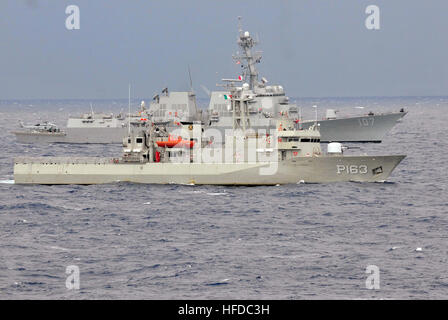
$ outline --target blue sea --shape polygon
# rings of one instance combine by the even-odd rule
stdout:
[[[78,186],[14,185],[13,158],[19,156],[115,156],[121,153],[121,145],[30,145],[17,143],[11,131],[17,128],[19,119],[28,124],[47,119],[64,127],[67,116],[90,111],[90,100],[0,100],[0,299],[448,299],[448,293],[448,133],[448,97],[414,97],[410,98],[296,98],[308,118],[313,119],[315,103],[322,117],[326,108],[336,108],[343,114],[394,111],[404,108],[410,112],[393,129],[381,144],[363,144],[356,152],[362,154],[407,154],[407,158],[397,167],[386,183],[297,184],[267,187],[237,187],[118,184]],[[120,100],[91,101],[96,111],[117,112],[127,109],[127,102]],[[366,289],[366,268],[373,264],[379,268],[379,289]],[[66,288],[67,266],[79,267],[80,290]]]

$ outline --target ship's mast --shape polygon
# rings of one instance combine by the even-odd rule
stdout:
[[[242,53],[232,57],[238,61],[242,60],[246,60],[245,76],[249,77],[249,88],[252,90],[257,87],[258,83],[258,72],[256,68],[255,64],[260,62],[261,58],[261,51],[252,52],[252,48],[259,43],[253,39],[248,31],[243,32],[241,25],[241,17],[238,17],[239,23],[238,22],[239,35],[237,43],[242,50]]]
[[[222,85],[218,85],[226,88],[230,93],[229,98],[230,98],[232,114],[233,130],[240,129],[244,132],[251,127],[248,106],[249,100],[253,99],[250,92],[261,85],[258,81],[258,72],[255,66],[261,59],[261,51],[252,52],[252,49],[258,42],[251,37],[248,31],[243,32],[241,25],[241,17],[238,17],[238,25],[239,37],[237,42],[242,50],[242,54],[238,53],[232,57],[240,64],[242,59],[246,61],[243,77],[245,81],[248,76],[249,83],[245,83],[240,87],[235,87],[235,82],[240,82],[244,80],[240,77],[237,79],[221,79],[226,83]]]

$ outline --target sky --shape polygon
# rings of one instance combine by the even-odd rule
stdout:
[[[120,0],[0,0],[0,99],[99,99],[128,98],[128,83],[132,83],[132,97],[151,97],[165,87],[175,91],[186,91],[190,88],[188,71],[190,67],[194,90],[199,97],[206,97],[201,85],[213,90],[220,90],[216,85],[222,79],[240,75],[240,68],[231,57],[237,52],[238,16],[242,17],[243,28],[259,39],[258,50],[263,51],[263,57],[258,67],[260,74],[272,84],[281,84],[290,97],[424,96],[448,96],[448,1],[444,0],[269,0],[225,0],[166,0],[162,1]],[[70,5],[78,5],[80,12],[80,30],[66,29],[66,8]],[[380,11],[380,30],[369,30],[364,23],[369,15],[365,12],[368,5],[376,5]]]

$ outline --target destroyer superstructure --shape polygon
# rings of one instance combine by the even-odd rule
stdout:
[[[169,128],[177,128],[182,122],[189,123],[200,120],[200,112],[197,106],[196,97],[193,91],[185,92],[169,92],[168,88],[164,88],[161,95],[156,94],[153,98],[147,113],[148,117],[155,123],[160,124],[164,124]]]
[[[261,52],[252,50],[257,44],[248,31],[243,32],[240,25],[239,29],[238,44],[241,51],[232,57],[242,67],[243,73],[238,79],[224,79],[229,82],[236,83],[246,81],[253,97],[248,108],[247,116],[253,130],[274,128],[277,119],[286,117],[293,120],[300,127],[307,128],[317,123],[320,128],[322,142],[381,142],[384,137],[392,128],[407,113],[402,109],[398,112],[375,114],[357,115],[338,118],[334,110],[327,110],[327,118],[320,120],[316,119],[303,121],[299,106],[290,102],[282,85],[268,85],[268,80],[262,76],[260,81],[256,64],[261,62]],[[208,122],[210,126],[223,132],[227,129],[231,129],[233,121],[230,109],[229,90],[210,92],[210,101],[208,109],[209,117]]]

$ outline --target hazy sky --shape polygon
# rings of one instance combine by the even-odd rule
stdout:
[[[291,97],[448,95],[448,0],[328,0],[254,1],[246,0],[204,1],[82,0],[0,0],[0,99],[37,98],[127,98],[128,82],[132,83],[134,97],[150,97],[167,85],[172,90],[189,90],[188,64],[191,68],[194,87],[199,96],[205,97],[200,85],[215,89],[221,78],[238,76],[240,68],[230,57],[237,51],[237,17],[242,16],[244,29],[259,37],[263,58],[259,66],[260,74],[268,79],[270,84],[281,84]],[[73,4],[80,7],[80,30],[69,30],[65,28],[66,7]],[[380,10],[380,30],[368,30],[365,25],[367,5],[377,5]]]

